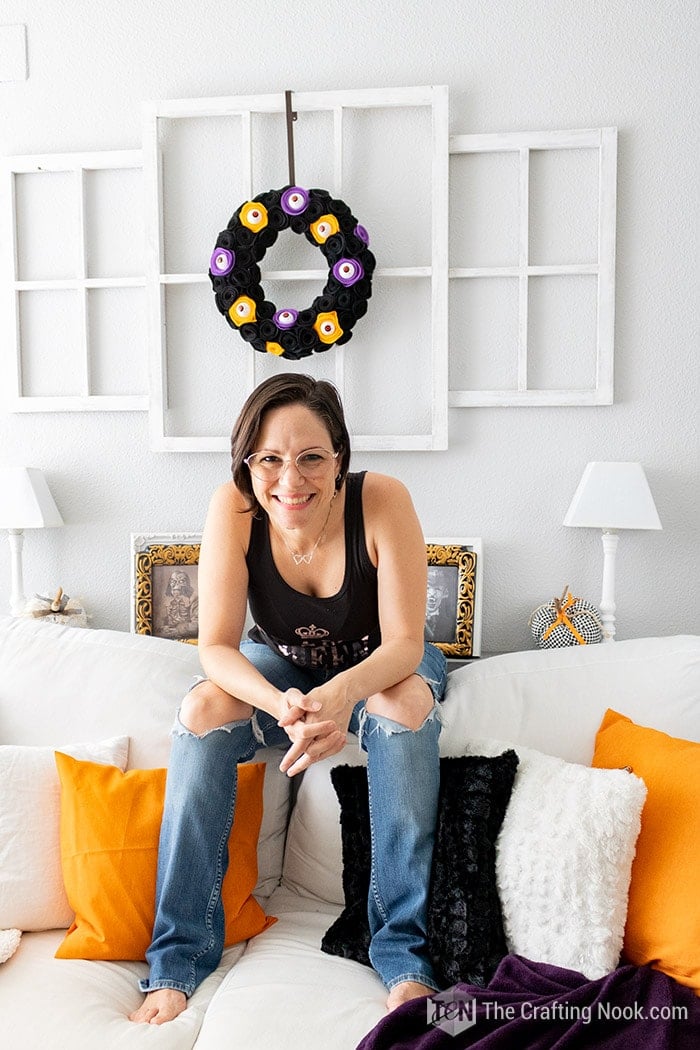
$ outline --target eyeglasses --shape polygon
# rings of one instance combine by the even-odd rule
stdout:
[[[294,459],[284,459],[275,453],[262,451],[253,453],[247,457],[243,461],[255,477],[263,481],[275,481],[279,479],[290,464],[294,463],[297,471],[307,479],[314,479],[323,475],[338,457],[339,452],[334,452],[321,448],[312,448],[301,453]]]

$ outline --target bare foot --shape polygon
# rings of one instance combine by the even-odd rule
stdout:
[[[160,1025],[173,1019],[185,1010],[187,1006],[187,999],[184,993],[173,989],[166,988],[155,990],[148,993],[141,1007],[129,1016],[129,1020],[138,1023],[144,1023]]]
[[[404,1003],[413,999],[434,994],[435,989],[414,981],[406,981],[395,985],[391,990],[387,1002],[387,1007],[389,1011],[393,1010]]]

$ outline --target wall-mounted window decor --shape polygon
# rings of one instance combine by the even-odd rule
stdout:
[[[6,227],[4,262],[7,315],[12,325],[6,336],[12,347],[7,407],[15,412],[39,411],[148,410],[146,334],[142,152],[138,151],[98,152],[7,157],[3,164],[4,220]]]
[[[233,335],[216,310],[208,271],[216,238],[240,205],[272,187],[283,188],[287,181],[286,94],[151,102],[144,106],[144,166],[148,207],[147,305],[151,364],[150,440],[152,449],[166,451],[226,451],[231,425],[248,393],[262,380],[281,370],[306,372],[333,381],[341,391],[355,450],[438,449],[447,447],[448,381],[447,369],[448,261],[447,241],[449,142],[447,87],[293,93],[296,186],[307,190],[321,187],[348,205],[368,232],[376,262],[367,314],[353,330],[352,342],[294,361],[255,350]],[[329,267],[307,240],[284,229],[260,262],[266,297],[282,310],[299,310],[323,291]]]
[[[614,295],[617,133],[615,127],[589,130],[453,136],[450,141],[450,406],[542,405],[605,405],[613,402]]]
[[[151,635],[196,644],[198,636],[198,570],[201,534],[131,534],[132,595],[131,610],[131,633]]]
[[[448,658],[478,657],[481,653],[483,556],[483,544],[480,538],[467,539],[430,539],[426,545],[428,568],[428,587],[425,628],[425,639],[440,648]]]

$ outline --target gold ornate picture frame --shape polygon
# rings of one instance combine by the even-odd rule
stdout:
[[[428,566],[428,592],[426,608],[425,639],[433,643],[449,658],[472,658],[481,654],[481,607],[482,545],[480,539],[435,539],[426,543]]]
[[[135,633],[167,638],[197,645],[198,635],[198,570],[201,534],[160,533],[156,534],[131,534],[132,563],[132,587],[131,630]]]

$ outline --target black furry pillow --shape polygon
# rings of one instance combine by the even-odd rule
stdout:
[[[517,754],[511,750],[495,757],[469,756],[441,759],[439,810],[433,857],[428,917],[428,950],[441,988],[460,982],[485,986],[507,951],[496,881],[495,844],[509,802],[518,763]],[[322,938],[321,950],[369,965],[369,934],[367,908],[370,874],[370,841],[367,775],[364,766],[335,766],[330,775],[340,803],[345,909]]]

